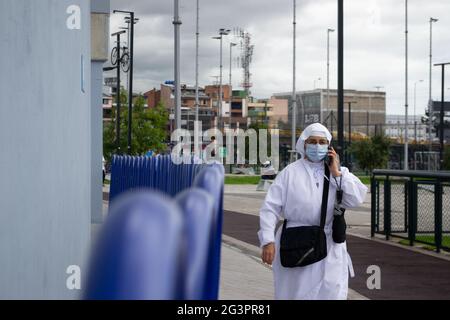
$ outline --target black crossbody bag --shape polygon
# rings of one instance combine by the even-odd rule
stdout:
[[[334,214],[332,228],[332,238],[335,243],[344,243],[346,240],[346,228],[347,228],[345,219],[344,215],[345,213],[345,209],[341,207],[343,195],[343,191],[341,187],[342,179],[341,176],[340,184],[337,184],[337,180],[336,182],[338,189],[336,193],[336,200],[334,208]]]
[[[281,265],[286,268],[303,267],[317,262],[323,259],[327,256],[327,242],[324,229],[327,211],[330,172],[328,167],[325,163],[325,174],[322,201],[320,226],[303,226],[290,228],[286,228],[287,220],[284,220],[280,243],[280,255]]]

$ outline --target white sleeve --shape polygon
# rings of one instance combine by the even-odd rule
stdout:
[[[363,203],[368,190],[368,189],[356,176],[349,172],[348,168],[341,167],[341,177],[336,179],[332,178],[332,182],[336,187],[340,184],[343,191],[342,207],[346,208],[354,208],[359,206]],[[335,184],[337,180],[337,185]],[[342,181],[339,180],[342,179]]]
[[[258,232],[258,237],[260,242],[260,246],[262,247],[267,244],[275,241],[275,230],[277,223],[282,217],[282,212],[285,206],[286,196],[286,171],[282,171],[277,177],[269,189],[264,202],[260,210],[260,229]]]

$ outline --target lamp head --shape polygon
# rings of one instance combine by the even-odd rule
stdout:
[[[222,35],[228,35],[231,30],[222,28],[220,29],[219,30],[219,34]]]

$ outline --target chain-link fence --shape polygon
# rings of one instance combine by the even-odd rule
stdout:
[[[450,173],[441,172],[408,171],[390,170],[374,170],[371,181],[372,199],[372,237],[376,233],[385,235],[387,240],[392,236],[408,239],[411,246],[416,242],[423,243],[439,252],[442,249],[450,252]]]

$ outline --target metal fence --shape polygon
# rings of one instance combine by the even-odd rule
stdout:
[[[419,242],[430,246],[438,252],[442,249],[450,252],[450,172],[403,171],[399,170],[374,170],[371,179],[371,232],[372,238],[376,233],[385,235],[387,240],[392,236],[407,239],[410,245]]]

